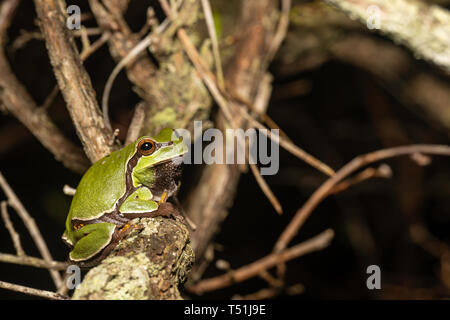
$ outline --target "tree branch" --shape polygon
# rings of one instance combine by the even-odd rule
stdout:
[[[245,30],[246,35],[241,35],[242,40],[236,43],[236,51],[228,64],[225,76],[227,89],[237,93],[249,101],[253,101],[254,95],[263,74],[260,69],[262,60],[272,37],[275,26],[276,20],[269,20],[268,23],[262,24],[262,17],[270,17],[275,9],[274,2],[267,0],[250,0],[241,3],[241,17],[236,27],[239,32]],[[197,226],[192,239],[197,259],[201,259],[212,238],[218,230],[221,222],[226,218],[228,209],[232,203],[240,174],[238,166],[210,165],[204,169],[198,185],[190,194],[186,210]],[[224,130],[227,125],[228,118],[233,118],[231,122],[234,127],[246,128],[246,122],[240,115],[238,111],[225,114],[223,107],[215,119],[217,127]],[[250,69],[250,63],[254,63]]]
[[[0,172],[0,186],[3,190],[7,196],[9,205],[14,208],[28,230],[35,244],[43,258],[47,263],[51,263],[53,259],[48,248],[44,239],[40,231],[33,218],[24,207],[12,189],[9,185],[6,180]],[[50,274],[57,288],[61,286],[62,282],[60,274],[55,270],[49,270]]]
[[[20,256],[9,254],[4,253],[0,253],[0,262],[16,264],[40,268],[58,270],[65,270],[69,264],[65,262],[49,261],[44,260],[39,258],[28,256]]]
[[[428,5],[422,1],[414,0],[359,0],[355,1],[335,0],[325,0],[326,2],[335,6],[350,15],[359,19],[362,23],[366,24],[372,21],[373,26],[377,25],[376,19],[380,19],[379,22],[380,32],[389,36],[395,41],[408,47],[413,51],[415,55],[435,64],[440,67],[448,73],[450,73],[450,13],[445,9],[435,5]],[[380,14],[378,18],[374,10],[379,10]]]
[[[65,300],[68,298],[66,297],[54,292],[42,290],[37,289],[28,287],[0,281],[0,288],[6,289],[18,292],[24,293],[30,295],[37,296],[49,299],[56,300]]]
[[[179,289],[186,279],[194,260],[194,255],[189,240],[189,232],[183,223],[167,218],[145,218],[140,220],[138,229],[133,230],[127,238],[121,241],[111,254],[98,265],[90,270],[86,275],[83,281],[74,292],[73,299],[149,299],[153,300],[182,299]]]
[[[65,1],[49,0],[34,0],[41,30],[44,36],[50,60],[62,94],[67,104],[68,109],[86,153],[89,159],[94,162],[110,153],[113,149],[113,133],[105,126],[96,98],[95,92],[92,86],[90,78],[85,70],[73,39],[66,26],[65,5]]]
[[[199,294],[209,291],[217,290],[248,279],[255,276],[279,263],[283,263],[290,260],[294,259],[314,251],[320,250],[328,246],[334,236],[334,233],[330,228],[320,234],[304,242],[294,246],[281,252],[273,253],[250,264],[242,267],[236,270],[229,271],[228,273],[212,278],[203,280],[187,288],[188,292]]]
[[[36,103],[13,73],[6,58],[4,49],[6,44],[6,32],[11,22],[15,10],[20,1],[17,0],[1,2],[0,14],[0,98],[7,110],[13,114],[20,122],[27,127],[30,131],[42,144],[46,148],[54,155],[56,159],[62,162],[66,167],[79,173],[84,172],[88,166],[89,162],[81,149],[68,140],[49,118],[44,109],[38,108]]]
[[[311,196],[308,200],[296,213],[277,241],[274,247],[274,252],[279,252],[286,248],[289,243],[293,238],[309,216],[322,200],[327,197],[336,185],[346,177],[360,168],[371,163],[390,158],[404,155],[417,153],[426,154],[450,156],[450,146],[442,145],[408,145],[379,150],[363,155],[358,156],[351,161],[336,172],[336,174],[323,183]]]

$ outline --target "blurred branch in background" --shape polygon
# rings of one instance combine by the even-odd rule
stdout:
[[[271,41],[276,24],[276,20],[272,19],[264,20],[263,17],[272,17],[275,10],[274,1],[262,0],[249,0],[239,4],[239,18],[233,31],[237,33],[234,54],[229,60],[225,69],[225,81],[227,90],[236,92],[242,97],[249,101],[254,101],[256,88],[261,82],[262,73],[260,61],[262,60]],[[191,235],[196,254],[197,264],[194,268],[192,278],[198,280],[209,262],[202,261],[204,254],[209,246],[211,241],[220,229],[220,224],[224,221],[233,202],[240,174],[239,168],[235,166],[228,166],[213,164],[204,169],[196,187],[191,190],[185,207],[191,218],[197,226],[197,230]],[[228,127],[238,127],[246,129],[246,121],[239,116],[239,112],[231,112],[232,119],[228,120],[222,109],[215,118],[216,126],[223,131]]]
[[[227,129],[280,129],[280,137],[266,135],[284,149],[328,176],[326,181],[320,176],[307,186],[312,194],[300,208],[298,201],[303,201],[298,192],[287,194],[273,192],[270,180],[259,173],[256,164],[250,167],[258,185],[273,207],[287,224],[274,245],[272,253],[236,269],[230,268],[233,261],[217,264],[227,273],[202,280],[205,270],[214,259],[215,239],[239,194],[238,188],[242,174],[249,169],[246,165],[209,165],[200,168],[187,190],[183,208],[198,227],[190,233],[183,226],[166,219],[161,219],[161,233],[170,237],[181,233],[180,244],[168,240],[164,246],[180,256],[181,265],[173,264],[167,256],[157,254],[143,263],[146,267],[152,265],[165,270],[151,279],[157,286],[147,285],[133,297],[182,298],[177,288],[187,275],[195,252],[196,260],[187,288],[189,293],[199,294],[221,289],[254,277],[262,278],[269,286],[253,293],[233,297],[260,299],[286,294],[303,292],[303,285],[290,285],[285,274],[287,261],[327,246],[335,235],[331,229],[311,239],[289,247],[312,212],[327,198],[348,191],[350,195],[363,182],[373,178],[391,178],[393,172],[398,172],[393,194],[412,240],[440,261],[440,281],[448,287],[449,280],[448,245],[437,239],[427,228],[422,217],[424,169],[416,167],[428,165],[432,155],[450,155],[449,146],[417,142],[394,112],[388,94],[450,138],[449,31],[449,12],[433,4],[448,4],[448,1],[362,1],[326,1],[252,0],[240,1],[204,0],[154,1],[154,6],[145,8],[146,17],[138,27],[129,17],[130,8],[143,3],[124,0],[90,0],[82,17],[97,25],[70,32],[65,25],[66,13],[64,0],[34,0],[41,31],[23,32],[9,47],[14,50],[21,48],[31,39],[45,40],[50,63],[58,82],[40,108],[13,73],[6,56],[7,32],[19,0],[6,0],[0,6],[0,98],[5,109],[18,118],[57,159],[70,169],[82,173],[94,161],[143,134],[153,134],[165,127],[193,129],[193,120],[200,120],[223,131]],[[282,108],[276,103],[308,94],[315,88],[305,74],[314,73],[332,60],[354,67],[358,84],[350,91],[362,93],[358,103],[369,116],[368,126],[385,149],[367,153],[380,147],[363,143],[365,148],[347,150],[353,159],[336,172],[326,163],[312,156],[295,144],[305,134],[313,152],[326,149],[330,162],[343,164],[345,159],[325,128],[313,120],[303,107],[286,115],[296,128],[282,128],[266,113],[270,104],[275,112]],[[2,216],[17,255],[0,254],[0,261],[49,269],[58,287],[62,280],[57,270],[64,268],[64,263],[54,262],[48,252],[42,251],[43,259],[26,256],[18,233],[11,222],[8,205],[20,214],[23,210],[6,191],[8,200],[0,203]],[[352,246],[361,255],[372,257],[378,246],[367,221],[361,220],[361,212],[366,210],[361,199],[336,200],[343,206],[344,220]],[[81,298],[110,297],[106,282],[99,286],[98,278],[123,269],[123,275],[115,284],[116,289],[129,280],[129,270],[143,262],[124,258],[120,250],[112,254],[112,259],[91,270],[76,296]],[[58,86],[88,158],[79,147],[68,141],[50,119],[47,112],[58,94]],[[114,62],[114,67],[101,76],[101,89],[105,83],[100,111],[95,88],[84,62],[87,57],[100,51]],[[127,90],[116,90],[115,80],[123,69],[136,96],[132,106],[115,99],[120,95],[129,97]],[[145,240],[134,233],[123,246],[127,251],[152,249],[138,247]],[[64,297],[1,283],[1,287],[52,298]],[[408,155],[397,160],[397,166],[364,167],[377,161]],[[317,122],[333,117],[342,104],[327,97],[332,106]],[[287,179],[301,185],[299,176],[291,175]],[[36,226],[31,225],[34,235],[43,242]],[[347,126],[353,136],[365,134]],[[276,277],[268,271],[276,265],[279,269]],[[180,271],[181,277],[173,277],[171,270]],[[368,29],[369,25],[380,32],[382,36]],[[109,50],[99,50],[107,42]],[[346,15],[357,18],[361,23],[351,20]],[[332,87],[341,88],[340,83],[332,83]],[[91,44],[90,36],[98,37]],[[333,80],[341,81],[341,74]]]
[[[280,263],[285,263],[290,260],[297,258],[309,253],[326,248],[330,243],[334,235],[333,230],[329,229],[304,242],[282,251],[270,254],[250,264],[235,270],[230,270],[225,274],[214,278],[201,280],[200,282],[187,287],[188,292],[197,294],[201,294],[210,291],[221,289],[236,283],[238,283],[259,275],[271,268]]]
[[[396,43],[400,43],[408,47],[413,52],[416,57],[422,58],[439,66],[450,75],[450,13],[445,9],[435,5],[428,5],[422,1],[418,0],[358,0],[354,1],[338,0],[325,0],[326,2],[336,6],[352,17],[358,19],[372,29],[378,30],[382,33],[392,38]]]
[[[69,298],[54,292],[44,290],[40,290],[33,288],[23,286],[4,282],[0,280],[0,288],[6,289],[14,291],[23,293],[29,295],[37,296],[48,299],[53,300],[65,300]]]
[[[43,258],[45,263],[49,265],[53,263],[53,259],[45,241],[37,225],[34,220],[30,215],[7,182],[0,172],[0,186],[8,198],[7,204],[13,208],[14,208],[29,232],[33,239],[35,244]],[[23,250],[19,244],[18,236],[9,220],[10,219],[4,219],[5,223],[9,226],[11,238],[12,238],[15,245],[18,257],[25,258]],[[57,289],[59,289],[63,284],[61,276],[57,270],[49,269],[50,274],[54,282]],[[2,201],[2,216],[4,217],[7,215],[6,210],[6,203]]]
[[[54,155],[56,159],[62,161],[66,167],[80,173],[86,170],[89,164],[87,159],[80,148],[76,146],[64,136],[47,115],[46,110],[39,108],[27,91],[15,76],[12,71],[5,55],[5,46],[7,42],[7,31],[20,0],[10,0],[0,3],[0,86],[1,90],[0,97],[2,103],[4,107],[21,121],[46,148]]]
[[[407,107],[423,116],[432,125],[440,129],[450,136],[450,110],[447,105],[450,100],[450,87],[446,75],[438,75],[429,68],[417,68],[418,61],[414,58],[414,52],[411,54],[395,43],[374,37],[374,33],[367,28],[367,21],[361,19],[361,25],[347,18],[341,11],[317,1],[309,3],[295,5],[291,11],[291,28],[287,36],[285,43],[277,57],[274,67],[276,74],[284,78],[310,70],[314,70],[329,61],[336,60],[355,66],[373,74],[386,90]],[[448,41],[449,37],[443,39],[439,33],[435,41]],[[447,30],[449,24],[440,23],[437,25]],[[447,45],[442,54],[445,55],[450,46]],[[429,33],[426,37],[432,37],[434,33]],[[437,8],[443,12],[447,10]],[[305,85],[304,81],[298,83]]]
[[[402,146],[379,150],[363,155],[358,156],[344,166],[318,188],[297,212],[278,239],[274,247],[274,252],[280,252],[286,248],[290,242],[297,234],[299,230],[316,207],[328,196],[335,186],[345,178],[362,167],[374,162],[394,157],[405,155],[412,155],[417,153],[435,155],[450,156],[450,146],[442,145],[411,145],[407,146]],[[282,276],[285,268],[281,263],[279,266],[279,272]]]
[[[35,0],[36,11],[39,19],[39,25],[44,36],[50,60],[61,91],[74,124],[85,151],[89,159],[94,162],[107,155],[114,150],[114,139],[113,134],[109,128],[105,127],[90,78],[83,65],[75,43],[66,25],[66,7],[64,1],[40,0]]]

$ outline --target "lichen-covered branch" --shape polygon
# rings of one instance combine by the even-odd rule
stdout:
[[[86,275],[83,281],[75,291],[72,299],[136,299],[167,300],[182,299],[180,288],[187,278],[194,260],[194,254],[190,244],[189,231],[183,223],[176,220],[165,218],[145,218],[140,220],[138,229],[133,230],[127,238],[121,241],[111,254],[97,266],[90,270]]]
[[[328,3],[333,5],[366,24],[370,24],[372,28],[379,29],[380,32],[392,38],[395,42],[400,43],[410,48],[417,57],[422,58],[439,66],[448,73],[450,73],[450,13],[445,9],[436,5],[428,5],[422,1],[414,0],[357,0],[353,1],[339,0],[324,0]]]

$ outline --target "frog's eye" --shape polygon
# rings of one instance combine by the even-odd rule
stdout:
[[[150,139],[144,139],[140,141],[138,145],[138,150],[142,155],[146,156],[150,155],[155,151],[156,147],[156,145],[154,141]]]

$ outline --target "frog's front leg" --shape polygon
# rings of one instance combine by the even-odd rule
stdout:
[[[159,216],[178,219],[182,218],[178,211],[172,204],[167,202],[159,204],[159,206],[156,202],[152,201],[150,201],[154,203],[146,204],[148,203],[134,203],[130,204],[130,208],[131,206],[135,209],[139,208],[139,209],[147,207],[149,210],[138,210],[126,212],[123,212],[123,215],[130,220],[136,218],[148,218],[161,217]],[[153,205],[156,204],[156,207]]]
[[[178,212],[170,203],[162,201],[158,202],[152,200],[152,195],[149,189],[143,187],[138,189],[126,199],[120,207],[120,212],[126,217],[130,219],[138,217],[155,217],[159,216],[172,217],[176,217],[179,215]]]

